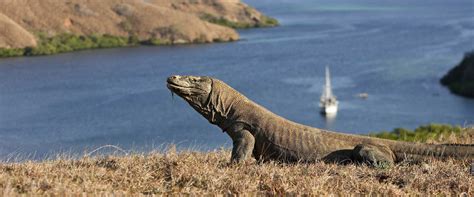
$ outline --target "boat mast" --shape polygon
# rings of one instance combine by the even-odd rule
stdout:
[[[325,89],[323,95],[324,95],[324,99],[327,100],[333,97],[331,85],[329,69],[326,65],[326,69],[325,78],[326,80],[325,85]]]
[[[325,79],[324,89],[320,99],[320,106],[323,114],[335,114],[337,111],[338,106],[338,102],[332,92],[330,76],[330,74],[328,66],[326,66]]]

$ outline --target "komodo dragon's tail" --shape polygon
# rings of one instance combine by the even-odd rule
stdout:
[[[429,157],[444,158],[472,159],[474,159],[474,144],[428,144],[416,143],[402,142],[398,142],[390,145],[390,147],[395,154],[398,160],[409,159],[420,159]]]

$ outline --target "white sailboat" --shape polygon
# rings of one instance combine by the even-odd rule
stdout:
[[[331,85],[329,69],[330,68],[326,67],[325,79],[325,83],[324,87],[323,92],[320,98],[320,103],[321,111],[322,113],[327,115],[336,114],[338,110],[338,102],[332,92]]]

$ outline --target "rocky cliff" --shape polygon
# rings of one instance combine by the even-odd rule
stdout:
[[[38,34],[40,33],[45,37],[53,37],[60,34],[85,35],[108,35],[122,37],[133,37],[139,41],[152,40],[158,40],[162,43],[170,44],[224,41],[231,41],[239,39],[237,32],[221,21],[233,24],[244,24],[248,27],[274,25],[271,20],[253,8],[237,0],[1,0],[0,5],[0,48],[8,49],[15,48],[34,47],[40,42]]]
[[[470,52],[471,53],[466,53],[462,61],[456,66],[447,73],[441,80],[441,84],[448,86],[450,90],[454,93],[464,96],[474,98],[474,51]]]

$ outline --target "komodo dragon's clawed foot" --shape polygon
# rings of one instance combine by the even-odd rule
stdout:
[[[346,164],[350,164],[354,162],[353,153],[354,151],[351,149],[342,149],[344,150],[339,150],[332,152],[323,158],[322,159],[324,162],[329,163]]]
[[[323,161],[330,163],[346,164],[357,163],[364,163],[374,167],[383,167],[383,168],[391,166],[394,164],[394,159],[392,151],[387,147],[371,145],[363,144],[359,144],[353,149],[345,149],[339,150],[332,152],[323,158]]]
[[[355,162],[364,163],[368,164],[374,167],[380,167],[384,168],[386,167],[393,166],[394,162],[394,155],[393,153],[388,147],[371,145],[363,144],[358,144],[353,150],[353,158]]]

